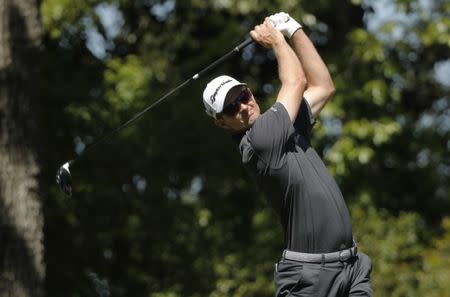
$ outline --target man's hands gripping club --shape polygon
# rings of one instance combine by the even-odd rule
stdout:
[[[269,18],[277,30],[278,30],[286,37],[290,39],[294,33],[298,30],[302,28],[302,27],[299,23],[289,16],[289,14],[283,12],[279,12],[270,16]]]
[[[270,19],[266,17],[265,22],[260,25],[255,26],[254,30],[250,32],[251,37],[257,42],[263,46],[267,48],[273,48],[277,44],[279,44],[285,41],[283,36],[274,26]]]

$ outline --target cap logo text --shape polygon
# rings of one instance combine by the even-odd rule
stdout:
[[[218,86],[213,94],[210,98],[211,103],[214,103],[216,101],[216,97],[218,93],[218,92],[222,86],[230,82],[232,82],[232,80],[230,79],[228,80],[227,80],[223,82]]]

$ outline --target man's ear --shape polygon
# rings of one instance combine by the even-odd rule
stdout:
[[[214,122],[216,126],[217,126],[224,129],[229,129],[227,125],[225,123],[223,119],[224,118],[216,118]]]

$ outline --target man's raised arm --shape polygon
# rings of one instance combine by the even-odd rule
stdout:
[[[269,18],[266,18],[265,22],[254,29],[250,34],[255,41],[268,48],[272,48],[277,59],[279,76],[281,83],[281,87],[277,97],[277,101],[283,104],[287,111],[292,122],[294,122],[298,113],[306,84],[305,74],[302,67],[301,62],[297,57],[293,50],[286,41],[281,33],[276,30]]]
[[[335,88],[331,77],[327,67],[320,56],[309,38],[302,29],[301,25],[299,24],[286,13],[277,13],[270,17],[276,28],[288,38],[292,48],[301,62],[307,79],[307,87],[304,93],[304,97],[308,102],[312,110],[313,115],[317,116],[330,98],[335,93]]]

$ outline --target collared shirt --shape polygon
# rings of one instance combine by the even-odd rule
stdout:
[[[277,102],[268,110],[257,118],[254,124],[242,137],[239,144],[239,148],[242,158],[242,162],[250,168],[252,172],[256,174],[270,204],[279,217],[283,228],[285,241],[285,248],[294,251],[310,253],[324,253],[337,251],[352,246],[352,230],[351,221],[348,209],[339,188],[315,150],[310,146],[310,136],[312,128],[315,122],[308,104],[304,98],[301,105],[299,113],[293,125],[290,119],[288,113],[283,104]]]

